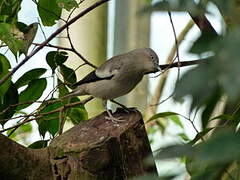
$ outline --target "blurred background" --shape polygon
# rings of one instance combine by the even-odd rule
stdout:
[[[197,27],[196,27],[187,13],[177,12],[171,13],[174,29],[171,24],[169,14],[166,12],[155,11],[155,12],[144,11],[144,9],[150,2],[146,0],[112,0],[107,4],[105,4],[86,15],[71,26],[69,30],[71,39],[74,46],[86,59],[97,66],[113,56],[130,51],[137,48],[150,47],[158,54],[160,60],[160,64],[164,64],[173,62],[176,56],[176,52],[174,30],[176,31],[179,46],[178,48],[180,61],[196,60],[200,58],[187,52],[193,41],[201,34]],[[192,67],[184,67],[171,69],[163,74],[151,74],[144,79],[131,93],[117,100],[128,107],[135,107],[142,112],[145,122],[153,115],[160,112],[175,112],[195,120],[191,122],[185,119],[175,115],[165,118],[160,118],[155,121],[147,123],[146,126],[153,151],[170,144],[180,143],[193,138],[197,134],[196,130],[201,130],[198,113],[189,114],[189,108],[191,100],[188,96],[180,103],[173,100],[172,96],[176,81],[182,74]],[[42,139],[37,130],[37,124],[34,122],[20,128],[13,138],[23,144],[28,145],[37,140]],[[38,67],[43,67],[49,69],[46,76],[52,77],[51,71],[46,63],[45,58],[46,54],[53,49],[47,47],[42,50],[36,55],[21,69],[13,76],[16,78],[31,69]],[[183,179],[186,175],[186,171],[181,159],[177,159],[169,161],[157,161],[158,171],[162,174],[170,174],[178,172],[183,175],[178,179]],[[37,6],[33,1],[23,0],[22,8],[19,14],[19,21],[23,21],[28,24],[35,22],[40,22],[37,12]],[[222,30],[221,28],[222,22],[219,13],[214,5],[210,4],[208,8],[209,13],[208,18],[220,34]],[[62,24],[60,23],[52,27],[44,27],[38,28],[38,32],[34,42],[40,43]],[[99,100],[95,100],[86,105],[89,117],[93,117],[103,111],[102,105]],[[68,32],[63,32],[60,36],[52,41],[51,44],[67,47],[71,47],[66,37]],[[76,55],[70,54],[67,63],[68,66],[76,69],[82,62]],[[97,0],[89,0],[82,3],[79,8],[75,10],[71,17],[73,17],[91,4]],[[77,70],[78,79],[80,79],[88,73],[93,68],[85,66]],[[43,95],[42,100],[50,92],[56,82],[49,78],[48,86]],[[34,104],[23,111],[30,112],[38,106],[38,104]],[[69,12],[65,11],[62,15],[63,19],[69,17]],[[115,104],[109,104],[109,108],[116,108]],[[73,124],[67,124],[66,129],[70,128]],[[12,123],[8,122],[5,127],[11,126]],[[13,68],[17,62],[11,62]],[[50,138],[49,134],[45,139]],[[12,54],[7,53],[9,57]]]

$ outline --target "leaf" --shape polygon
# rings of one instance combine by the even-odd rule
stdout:
[[[178,133],[180,134],[176,134],[183,139],[185,141],[189,141],[190,140],[186,134],[184,133]]]
[[[215,117],[210,120],[212,121],[213,120],[220,119],[224,121],[229,120],[234,120],[234,116],[227,114],[222,114],[220,115]]]
[[[55,110],[59,108],[64,105],[60,102],[56,102],[48,104],[48,102],[50,102],[55,100],[57,99],[50,99],[50,100],[43,103],[42,104],[40,107],[41,111],[40,109],[39,114],[43,114],[44,112],[44,115],[37,120],[39,132],[40,132],[41,136],[45,137],[46,132],[48,132],[53,136],[57,133],[59,126],[59,112],[57,112],[50,114],[46,114],[48,113]]]
[[[36,35],[38,27],[38,23],[33,23],[31,24],[24,29],[24,36],[23,45],[20,50],[20,53],[22,53],[26,55],[27,55],[28,50],[32,43]]]
[[[2,0],[0,4],[0,16],[2,19],[2,21],[7,22],[12,22],[17,20],[17,14],[18,12],[21,8],[21,4],[22,0],[7,0],[9,1]]]
[[[62,75],[64,79],[64,82],[72,84],[75,83],[77,78],[76,79],[76,75],[73,69],[69,68],[62,64],[60,67],[60,70]]]
[[[160,118],[171,116],[176,115],[180,115],[178,113],[172,112],[161,112],[163,113],[158,113],[152,116],[146,123],[147,123],[153,120]]]
[[[61,15],[62,9],[57,5],[56,0],[39,0],[38,3],[38,9],[39,15],[44,26],[51,26],[57,23],[55,22],[58,20],[59,20]]]
[[[171,115],[173,116],[169,116],[169,119],[173,121],[172,122],[179,126],[179,127],[184,128],[182,123],[181,122],[180,118],[176,115]],[[178,115],[179,115],[179,114],[178,113]]]
[[[12,129],[7,131],[7,133],[8,137],[10,133],[11,135],[11,139],[18,140],[23,139],[23,135],[25,138],[27,133],[28,134],[31,133],[33,128],[32,129],[32,125],[31,123],[28,123],[24,124],[19,127],[12,133]]]
[[[38,141],[37,141],[29,145],[28,148],[33,149],[39,149],[47,147],[48,141],[50,140],[40,140]]]
[[[166,159],[179,157],[186,156],[192,156],[194,154],[194,150],[192,146],[187,144],[183,144],[185,145],[172,145],[159,149],[155,157],[157,158],[155,159]]]
[[[217,72],[215,75],[217,78],[222,88],[224,89],[228,96],[230,102],[234,102],[236,101],[236,97],[240,96],[239,86],[240,88],[240,72],[238,67],[240,67],[239,55],[240,37],[240,28],[237,28],[232,30],[216,44],[215,50],[216,56],[216,61],[212,62],[215,64],[213,64]],[[234,84],[233,82],[234,79]]]
[[[22,103],[28,102],[32,102],[32,103],[28,104],[19,105],[17,108],[17,110],[20,110],[25,108],[32,104],[35,101],[36,101],[41,97],[43,92],[46,88],[47,84],[47,82],[45,78],[40,78],[42,79],[37,79],[30,81],[26,89],[20,93],[19,98],[19,102]]]
[[[78,8],[79,7],[77,2],[74,0],[56,0],[56,4],[57,3],[59,7],[63,9],[63,8],[67,10],[68,11],[69,11],[74,8]]]
[[[0,40],[1,40],[8,46],[11,51],[15,56],[15,57],[17,56],[17,52],[22,48],[23,44],[24,43],[20,40],[19,39],[23,38],[23,33],[22,33],[17,29],[15,25],[10,24],[6,23],[0,23]]]
[[[37,69],[33,69],[27,72],[20,77],[15,83],[16,87],[19,88],[26,85],[31,81],[37,79],[41,76],[46,72],[46,69],[42,68],[35,68]]]
[[[222,93],[221,88],[216,88],[216,90],[212,92],[214,93],[209,97],[210,98],[206,100],[205,104],[206,106],[203,111],[201,118],[202,123],[202,127],[204,130],[207,126],[211,116],[212,116],[213,112],[222,95]]]
[[[49,66],[51,67],[52,71],[53,71],[58,67],[56,66],[60,66],[67,60],[68,56],[67,52],[63,51],[52,51],[48,52],[48,53],[46,57],[46,60]]]
[[[213,64],[214,64],[215,59],[209,59],[204,63],[203,63],[192,69],[191,69],[184,74],[183,75],[180,79],[176,85],[175,90],[176,94],[174,97],[175,100],[180,101],[183,97],[187,95],[191,95],[192,97],[192,101],[190,110],[192,111],[194,108],[203,105],[206,100],[207,99],[212,95],[215,90],[215,89],[219,87],[216,75],[217,72]]]
[[[70,121],[74,124],[79,124],[81,121],[89,119],[88,118],[88,114],[84,106],[85,105],[79,105],[74,107],[73,107],[67,110],[67,113],[66,113],[69,118]],[[66,86],[62,84],[59,88],[59,96],[60,98],[68,94],[69,92]],[[67,104],[76,102],[80,102],[80,99],[77,97],[72,97],[72,98],[61,101],[65,104]],[[58,82],[58,84],[60,84],[62,83],[59,79]]]
[[[202,31],[201,34],[197,40],[195,40],[195,41],[189,51],[189,52],[197,54],[201,54],[207,52],[212,51],[213,48],[215,44],[219,38],[220,37],[215,34],[215,33],[207,31]]]
[[[71,120],[71,122],[75,125],[80,123],[81,121],[89,119],[88,118],[88,114],[85,109],[86,108],[71,108],[67,115],[68,115],[68,116]]]
[[[4,125],[7,122],[5,121],[1,121],[1,120],[5,119],[9,119],[10,118],[14,115],[16,107],[17,106],[10,106],[12,105],[16,105],[19,101],[19,97],[17,89],[13,83],[11,82],[10,86],[5,94],[4,98],[3,99],[2,103],[0,102],[0,124]]]
[[[204,137],[204,136],[212,130],[215,128],[205,128],[203,131],[198,133],[193,140],[188,143],[192,145],[193,145],[199,141],[197,140],[199,140]]]
[[[226,163],[240,159],[240,150],[239,152],[240,146],[240,134],[234,132],[235,130],[228,129],[224,128],[216,134],[206,141],[198,146],[198,152],[196,158],[196,162],[201,162],[209,165],[213,164]]]
[[[10,70],[11,66],[8,60],[4,55],[0,54],[0,79],[2,79],[5,75],[9,73],[9,68]],[[11,83],[11,78],[9,78],[1,85],[0,86],[0,103],[2,98],[3,99],[5,94],[7,91]]]

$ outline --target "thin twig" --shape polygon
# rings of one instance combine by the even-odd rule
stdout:
[[[154,92],[149,104],[152,105],[156,105],[154,106],[149,106],[146,111],[146,119],[149,119],[152,115],[156,113],[157,107],[157,105],[160,99],[162,92],[167,80],[169,69],[175,67],[179,67],[179,64],[180,63],[173,63],[173,61],[177,58],[175,57],[176,51],[176,44],[174,44],[170,52],[166,61],[167,64],[163,65],[161,65],[162,72],[161,73],[162,75],[157,84],[157,86]],[[194,24],[194,23],[191,19],[181,32],[177,38],[178,44],[180,44],[184,39],[186,35],[193,26]],[[181,62],[181,64],[180,66],[186,66],[200,63],[198,60],[196,61],[191,61]],[[164,100],[163,102],[165,102]]]
[[[62,26],[53,33],[39,46],[27,56],[16,66],[6,75],[0,80],[0,85],[1,85],[11,76],[22,66],[33,56],[39,51],[46,45],[54,38],[65,29],[76,21],[80,18],[88,13],[92,10],[96,8],[102,4],[107,2],[110,0],[100,0],[84,10],[73,18],[68,22]]]
[[[26,123],[30,122],[34,120],[36,120],[44,116],[56,113],[64,110],[65,109],[66,109],[80,105],[85,104],[91,100],[93,99],[92,95],[91,97],[89,97],[82,101],[76,102],[69,104],[67,104],[63,106],[52,111],[42,113],[38,114],[36,114],[34,118],[28,119],[11,127],[1,130],[0,133],[2,133],[11,129],[20,127],[22,125]]]

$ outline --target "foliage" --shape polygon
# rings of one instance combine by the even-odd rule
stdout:
[[[78,124],[83,120],[87,120],[87,113],[79,98],[72,98],[64,100],[58,99],[58,97],[62,97],[68,94],[69,92],[66,84],[76,83],[76,77],[75,70],[64,64],[68,58],[68,53],[60,48],[56,48],[56,50],[48,52],[45,58],[52,75],[51,79],[47,78],[47,72],[49,75],[49,70],[44,68],[38,68],[32,69],[17,77],[13,80],[10,75],[0,86],[0,121],[1,125],[4,125],[11,120],[12,123],[15,118],[17,120],[16,125],[20,124],[21,126],[7,132],[7,135],[16,140],[19,140],[20,135],[30,133],[32,129],[26,127],[31,127],[29,123],[25,124],[25,122],[36,120],[38,124],[38,129],[40,134],[44,139],[46,133],[50,133],[53,138],[59,130],[59,125],[63,118],[74,124]],[[18,20],[18,14],[21,8],[22,0],[12,0],[8,1],[2,0],[0,3],[0,32],[1,48],[5,49],[9,49],[14,56],[18,64],[17,66],[21,66],[21,62],[23,58],[29,58],[34,49],[29,52],[34,39],[41,24],[34,22],[32,24],[28,25]],[[38,2],[34,1],[37,5],[37,9],[41,22],[45,26],[54,26],[61,18],[61,14],[64,8],[67,12],[79,7],[79,3],[74,0],[39,0]],[[10,73],[13,68],[14,61],[1,53],[0,56],[0,80]],[[58,84],[55,90],[46,95],[46,87],[55,82],[56,77],[58,77]],[[43,141],[38,141],[29,146],[31,148],[39,148],[47,146],[47,140],[41,140]],[[31,113],[26,109],[33,104],[36,107],[36,103],[41,104]],[[76,104],[71,107],[71,103],[75,103]],[[63,108],[67,104],[69,108]],[[42,49],[46,44],[41,47]]]
[[[192,0],[183,1],[179,0],[174,1],[170,0],[165,0],[161,1],[153,2],[143,11],[179,11],[188,12],[198,26],[201,31],[201,35],[193,42],[192,46],[188,51],[201,57],[207,57],[206,61],[184,73],[176,84],[174,99],[180,102],[186,96],[190,96],[192,100],[190,108],[190,114],[202,108],[201,115],[201,121],[202,129],[198,132],[193,140],[184,139],[183,144],[173,144],[164,148],[160,148],[156,155],[156,159],[169,159],[179,157],[184,157],[187,169],[192,179],[239,179],[239,164],[240,158],[239,149],[239,109],[239,101],[240,73],[239,69],[240,65],[239,56],[240,29],[239,18],[239,9],[240,5],[238,0],[228,1],[219,1],[211,0],[207,1],[201,0],[197,4]],[[222,33],[218,34],[205,24],[206,20],[205,14],[209,3],[214,4],[220,12],[225,24],[222,24]],[[163,112],[153,116],[149,121],[151,121],[157,118],[162,118],[166,119],[171,113],[182,117],[190,122],[194,125],[193,120],[176,113]],[[219,103],[225,101],[225,109],[214,118],[214,113],[219,107]]]
[[[150,4],[142,11],[177,11],[188,12],[193,19],[204,22],[209,2],[216,6],[225,22],[222,26],[223,32],[219,35],[206,26],[200,26],[201,34],[194,42],[188,52],[206,58],[205,62],[193,68],[181,76],[175,87],[175,100],[180,101],[186,96],[191,96],[190,114],[197,110],[202,108],[201,121],[202,130],[196,132],[195,138],[189,139],[184,132],[178,134],[182,140],[182,144],[175,144],[159,149],[155,157],[159,159],[165,159],[181,157],[186,164],[187,170],[192,179],[219,179],[225,177],[238,179],[240,158],[239,129],[240,114],[239,105],[240,93],[238,89],[240,85],[239,57],[240,37],[239,14],[239,0],[226,1],[222,0],[201,0],[197,3],[193,0],[168,0],[156,1],[146,0]],[[52,36],[56,37],[64,28],[68,31],[70,15],[67,20],[61,18],[62,10],[73,12],[82,3],[74,0],[43,0],[35,1],[40,19],[43,26],[52,26],[61,20],[67,25],[61,27],[48,39],[41,44],[37,44],[35,49],[31,49],[40,24],[35,22],[29,25],[18,21],[18,14],[21,8],[22,0],[0,0],[0,32],[1,48],[8,48],[16,59],[17,67],[12,65],[14,61],[1,52],[0,57],[0,122],[3,127],[8,122],[15,122],[16,128],[6,132],[10,137],[15,138],[32,131],[32,126],[26,122],[36,121],[38,125],[38,130],[43,140],[35,142],[28,147],[34,149],[46,147],[49,141],[45,139],[46,133],[50,134],[52,138],[56,136],[65,120],[78,124],[83,120],[87,119],[87,113],[79,98],[60,99],[69,93],[68,87],[77,80],[75,70],[65,64],[68,57],[68,50],[74,53],[75,48],[66,49],[50,44]],[[43,68],[35,68],[18,77],[13,77],[16,70],[41,49],[47,46],[53,47],[57,49],[49,52],[45,58],[50,70]],[[164,121],[173,123],[183,130],[184,126],[179,118],[183,118],[194,125],[193,120],[176,112],[162,112],[156,114],[148,120],[149,123],[160,119],[157,124],[163,131],[165,127],[159,122]],[[225,97],[226,109],[215,117],[213,115],[223,97]],[[45,95],[46,87],[55,83],[57,78],[57,85],[49,94]],[[40,103],[33,113],[26,113],[28,107]],[[142,177],[140,179],[158,178],[154,175]],[[48,70],[52,75],[52,79],[46,77]],[[212,122],[217,120],[219,122],[210,127]],[[164,178],[170,180],[175,175]],[[75,52],[82,59],[82,56]]]

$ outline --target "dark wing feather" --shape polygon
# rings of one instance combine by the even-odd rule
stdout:
[[[101,78],[96,75],[96,71],[95,70],[93,71],[87,75],[81,80],[71,85],[72,88],[74,88],[80,85],[87,83],[94,82],[102,80],[111,79],[114,75],[108,77],[102,78]]]

